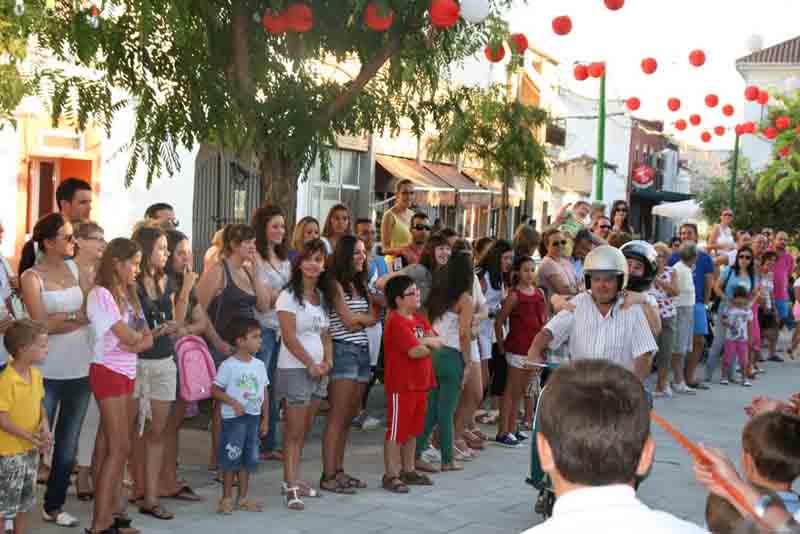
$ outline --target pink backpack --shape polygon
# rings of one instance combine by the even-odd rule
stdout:
[[[180,398],[187,402],[193,402],[210,398],[212,394],[212,385],[216,372],[216,368],[205,340],[197,336],[184,336],[178,340],[175,346],[177,358],[177,366],[179,371],[180,391]]]

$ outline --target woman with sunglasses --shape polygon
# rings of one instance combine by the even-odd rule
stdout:
[[[748,246],[744,246],[738,251],[734,265],[723,269],[713,289],[716,296],[720,298],[715,321],[714,341],[709,352],[706,368],[708,382],[713,381],[713,375],[719,364],[721,355],[724,345],[724,329],[721,319],[722,313],[732,304],[734,289],[739,286],[744,287],[750,300],[758,300],[760,292],[757,284],[753,250]],[[735,374],[735,368],[732,364],[727,370],[728,376],[722,375],[720,383],[724,385],[732,381]]]
[[[721,212],[719,224],[714,225],[709,235],[708,244],[707,248],[709,253],[714,254],[724,253],[734,249],[736,245],[733,231],[731,225],[733,221],[733,211],[729,208],[723,208]]]
[[[573,265],[568,259],[565,252],[568,241],[562,232],[556,228],[550,228],[544,232],[539,249],[543,259],[537,273],[539,287],[545,290],[548,299],[554,295],[569,297],[576,295],[579,291],[579,282]]]
[[[412,182],[408,179],[397,182],[394,205],[384,213],[381,225],[381,242],[384,248],[384,253],[393,256],[401,253],[400,249],[411,243],[412,237],[410,229],[414,213],[411,207],[413,203],[415,190]]]
[[[89,342],[88,320],[83,309],[84,295],[79,282],[79,268],[71,258],[76,253],[72,226],[59,212],[42,217],[35,225],[32,239],[23,247],[20,265],[20,278],[23,301],[32,319],[45,323],[48,330],[48,356],[42,368],[45,392],[44,405],[51,425],[54,429],[53,457],[44,499],[43,519],[61,526],[73,527],[78,525],[78,519],[63,511],[81,429],[90,399],[89,368],[92,358]]]
[[[613,227],[612,232],[621,232],[631,234],[635,233],[629,222],[629,206],[625,200],[618,200],[613,205],[610,214],[610,219]]]

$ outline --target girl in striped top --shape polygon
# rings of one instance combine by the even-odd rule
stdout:
[[[118,238],[111,241],[105,249],[95,276],[95,286],[87,297],[87,314],[96,339],[94,360],[90,367],[89,380],[100,410],[100,425],[95,448],[95,467],[96,471],[95,504],[91,532],[100,532],[113,528],[128,528],[130,524],[121,505],[123,470],[130,451],[137,409],[132,397],[137,370],[137,353],[149,350],[153,345],[153,337],[144,320],[135,285],[142,256],[139,245],[130,239]]]
[[[367,285],[366,253],[364,243],[350,234],[340,238],[329,265],[329,273],[332,285],[333,305],[329,331],[333,341],[333,367],[330,374],[329,399],[330,408],[323,440],[323,472],[320,483],[322,489],[339,493],[352,494],[357,489],[367,488],[365,483],[346,474],[343,469],[344,450],[352,419],[360,412],[360,403],[370,378],[370,360],[368,338],[365,330],[378,322],[372,314]]]

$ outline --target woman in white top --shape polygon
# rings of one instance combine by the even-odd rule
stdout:
[[[349,208],[343,204],[335,204],[329,211],[322,230],[322,240],[326,246],[326,251],[328,255],[333,255],[338,242],[341,237],[352,234],[352,219]]]
[[[303,496],[312,496],[316,494],[309,484],[300,480],[300,460],[305,436],[310,429],[321,400],[327,397],[328,374],[333,366],[333,349],[329,331],[328,305],[331,301],[329,293],[330,287],[325,275],[325,264],[326,256],[324,243],[317,239],[307,243],[299,253],[293,267],[289,286],[281,292],[276,303],[282,341],[278,356],[275,386],[275,399],[286,401],[284,438],[284,476],[283,489],[288,509],[304,510]]]
[[[729,208],[723,208],[720,217],[720,223],[713,227],[709,235],[707,250],[712,255],[726,252],[735,249],[736,245],[734,234],[731,226],[733,221],[733,211]]]
[[[288,247],[285,217],[282,208],[267,204],[255,210],[251,225],[255,231],[256,239],[255,274],[271,291],[272,298],[277,300],[279,294],[289,283],[291,267],[288,257]],[[264,313],[256,311],[256,316],[262,328],[262,349],[256,356],[265,363],[270,383],[274,383],[274,377],[280,344],[280,333],[277,313],[273,308]],[[279,448],[279,442],[277,434],[278,424],[278,404],[272,391],[269,396],[269,419],[267,436],[262,440],[262,459],[282,461],[283,456]]]
[[[430,472],[433,467],[421,459],[421,453],[425,450],[434,427],[438,425],[441,454],[441,471],[454,471],[463,469],[454,450],[454,417],[461,390],[470,379],[471,374],[480,372],[480,365],[471,359],[474,306],[472,293],[474,273],[471,258],[466,254],[453,254],[445,269],[437,273],[426,306],[434,330],[442,340],[444,346],[432,354],[437,387],[429,393],[424,432],[417,438],[417,469]]]
[[[42,372],[44,378],[45,396],[44,403],[51,426],[55,428],[52,463],[44,500],[43,515],[45,520],[63,526],[77,526],[78,519],[63,511],[77,449],[80,432],[87,409],[91,392],[88,376],[92,355],[90,350],[86,315],[83,310],[84,295],[79,283],[79,271],[74,261],[64,259],[74,255],[74,238],[72,225],[58,212],[42,217],[34,226],[32,239],[23,247],[20,265],[22,298],[32,319],[44,322],[48,330],[48,356],[43,365]]]

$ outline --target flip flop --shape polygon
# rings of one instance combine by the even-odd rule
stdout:
[[[200,502],[204,500],[204,498],[196,493],[189,485],[185,484],[180,487],[178,491],[170,495],[163,496],[162,498],[173,499],[173,500],[193,502]]]
[[[174,519],[174,514],[166,510],[159,505],[157,505],[150,508],[143,507],[139,507],[139,513],[143,515],[147,515],[155,518],[161,520],[170,520]]]

